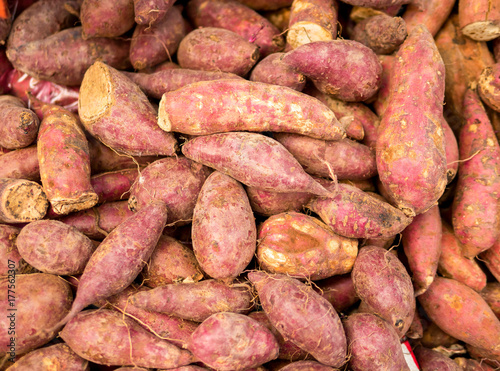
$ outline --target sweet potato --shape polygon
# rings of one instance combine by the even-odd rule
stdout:
[[[481,41],[487,41],[492,40],[500,36],[500,4],[494,1],[486,0],[478,0],[474,1],[468,0],[459,0],[458,18],[460,27],[462,30],[463,34],[474,40]]]
[[[158,312],[197,322],[202,322],[215,313],[223,312],[248,313],[252,307],[252,297],[248,285],[240,284],[235,284],[230,286],[216,280],[211,279],[193,283],[184,283],[170,284],[146,291],[142,291],[132,296],[130,300],[133,305],[139,308],[154,312]]]
[[[240,80],[219,80],[199,82],[192,84],[171,92],[164,94],[160,102],[158,117],[158,126],[168,132],[172,131],[194,135],[204,135],[222,132],[235,131],[279,131],[296,133],[327,140],[338,140],[345,136],[344,127],[339,123],[330,109],[315,99],[287,87],[270,85],[263,83]],[[214,96],[214,92],[221,92],[221,95]],[[206,114],[208,109],[210,115]]]
[[[307,192],[319,195],[327,196],[331,194],[311,177],[306,174],[298,162],[283,146],[276,141],[263,135],[254,133],[235,132],[211,135],[195,138],[184,144],[181,150],[185,156],[195,161],[216,169],[248,186],[252,186],[277,192]],[[263,162],[263,153],[267,161]]]
[[[11,276],[2,278],[0,282],[0,287],[5,293],[15,285],[15,301],[9,301],[6,294],[0,304],[0,310],[5,314],[0,321],[0,327],[3,331],[0,336],[0,354],[4,355],[8,354],[10,358],[33,350],[47,343],[54,338],[62,326],[56,326],[59,320],[67,314],[71,306],[72,294],[69,285],[62,279],[54,275],[42,273]],[[12,345],[12,334],[8,334],[9,328],[15,327],[15,340]],[[13,308],[12,303],[17,311],[8,311]]]
[[[77,116],[66,110],[55,105],[51,105],[36,101],[36,105],[41,107],[44,117],[41,124],[38,136],[37,149],[40,171],[41,181],[48,198],[56,214],[67,214],[71,212],[88,209],[97,204],[98,198],[92,187],[90,180],[90,157],[88,143]]]
[[[343,321],[343,325],[349,346],[348,350],[350,355],[349,366],[353,371],[373,369],[398,370],[409,370],[404,357],[398,335],[393,327],[388,323],[382,319],[372,314],[365,313],[351,314]]]
[[[459,138],[459,149],[461,162],[459,166],[458,182],[453,203],[452,216],[455,235],[463,245],[462,253],[467,257],[473,257],[492,246],[500,234],[500,215],[499,202],[496,194],[500,194],[500,180],[498,176],[500,172],[500,147],[490,122],[476,92],[470,90],[466,92],[464,103],[464,113],[466,120],[461,130]]]
[[[260,54],[263,57],[282,50],[285,44],[279,30],[274,26],[265,18],[253,10],[244,5],[232,0],[192,0],[187,6],[187,14],[196,27],[218,27],[227,29],[236,33],[245,39],[259,46]]]
[[[320,281],[315,282],[315,289],[319,294],[330,302],[337,312],[343,312],[359,301],[359,299],[355,291],[351,274],[345,274],[331,277]]]
[[[419,26],[412,31],[396,55],[391,85],[397,87],[389,97],[387,108],[383,114],[378,130],[377,151],[377,167],[380,179],[396,204],[406,215],[413,216],[426,211],[435,205],[445,189],[447,182],[444,137],[441,121],[443,115],[444,81],[445,71],[443,62],[431,36],[424,26]],[[415,106],[410,111],[408,107],[418,93],[426,103]],[[417,58],[419,63],[414,63]]]
[[[351,36],[352,39],[359,42],[373,50],[377,54],[390,54],[396,50],[403,42],[407,35],[407,30],[405,22],[401,17],[392,17],[385,14],[381,14],[364,20],[358,23],[354,28],[353,33]]]
[[[91,240],[76,229],[61,222],[53,220],[40,220],[29,224],[22,229],[16,241],[17,248],[24,260],[37,269],[42,272],[58,275],[72,275],[82,273],[94,250],[94,246]]]
[[[394,89],[391,85],[392,81],[391,79],[393,75],[392,71],[394,66],[395,60],[395,55],[380,55],[379,58],[382,68],[381,80],[380,87],[376,96],[376,98],[373,104],[374,109],[378,116],[382,116],[386,109],[388,104],[389,97]],[[373,137],[378,138],[378,135],[374,135]]]
[[[414,353],[418,362],[419,366],[424,370],[439,370],[458,371],[462,371],[461,367],[448,357],[444,355],[439,352],[420,346],[414,347]]]
[[[459,160],[459,151],[458,146],[457,139],[452,129],[448,123],[446,119],[442,118],[442,123],[445,145],[445,149],[447,165],[447,181],[449,185],[453,179],[454,179],[458,170]]]
[[[177,57],[179,64],[182,68],[197,70],[218,71],[232,73],[241,76],[246,75],[259,59],[260,55],[258,47],[243,38],[234,32],[221,28],[209,27],[193,30],[183,38],[179,45],[177,53]]]
[[[446,333],[437,326],[434,322],[430,322],[425,329],[422,337],[421,342],[424,347],[430,348],[434,348],[442,346],[443,347],[450,347],[454,344],[458,343],[458,340]]]
[[[203,277],[202,273],[193,251],[178,241],[171,237],[162,235],[148,263],[142,271],[142,275],[145,285],[151,288],[162,286],[173,283],[182,282],[195,282],[200,281]]]
[[[467,344],[466,347],[469,355],[473,358],[480,361],[481,363],[485,363],[494,367],[495,370],[498,370],[500,367],[500,352],[487,350]]]
[[[486,286],[486,276],[476,261],[465,258],[462,254],[462,245],[455,236],[451,227],[445,223],[443,223],[443,230],[441,244],[441,248],[442,252],[439,261],[438,272],[444,277],[454,279],[466,285],[479,292]]]
[[[255,187],[246,187],[246,190],[252,210],[256,213],[265,216],[270,216],[284,212],[296,211],[297,212],[302,211],[303,207],[315,196],[307,192],[285,193],[281,193],[263,190]]]
[[[163,70],[151,73],[136,73],[123,71],[123,74],[126,76],[139,86],[147,96],[157,99],[161,99],[164,93],[179,89],[187,85],[197,82],[224,79],[240,79],[240,77],[234,74],[215,71],[206,71],[176,68],[174,69]]]
[[[340,320],[335,310],[327,300],[322,297],[311,288],[297,280],[283,275],[252,271],[248,275],[249,280],[253,283],[257,290],[262,306],[273,326],[277,328],[284,338],[289,339],[301,348],[309,353],[318,361],[328,366],[339,367],[345,363],[347,346],[345,334]]]
[[[0,51],[0,94],[5,94],[9,93],[11,88],[9,87],[8,80],[9,76],[11,73],[13,69],[13,67],[8,59],[6,55],[5,48],[1,48]]]
[[[98,197],[98,203],[117,201],[128,198],[130,189],[139,175],[140,169],[133,168],[131,169],[127,169],[111,172],[102,173],[91,177],[91,184]]]
[[[357,240],[338,236],[328,227],[318,219],[299,213],[291,212],[272,216],[259,226],[257,253],[257,260],[261,269],[268,272],[284,274],[297,278],[316,280],[323,279],[336,275],[349,273],[352,269],[357,253]]]
[[[290,11],[290,16],[287,35],[287,43],[293,49],[308,43],[318,41],[328,41],[336,39],[337,34],[338,4],[336,0],[297,0],[292,3]]]
[[[283,61],[311,79],[320,91],[332,95],[336,98],[349,102],[363,101],[372,97],[379,88],[382,69],[376,55],[372,50],[358,42],[350,40],[333,40],[331,41],[319,41],[306,44],[288,53],[283,57]]]
[[[500,283],[500,241],[497,240],[492,247],[481,254],[480,257],[485,263],[488,269]]]
[[[287,28],[289,24],[290,12],[290,7],[285,7],[287,8],[282,8],[277,10],[271,11],[266,12],[263,14],[265,18],[271,22],[271,24],[278,28],[281,31],[285,31]]]
[[[415,311],[415,302],[413,286],[410,277],[401,261],[396,257],[382,248],[371,246],[367,246],[360,249],[352,271],[352,276],[356,292],[358,296],[366,305],[367,310],[372,314],[376,314],[391,324],[396,330],[401,338],[408,330],[412,322]]]
[[[45,216],[49,204],[45,193],[42,187],[38,184],[29,180],[18,179],[0,178],[0,223],[22,223],[29,222],[41,219]]]
[[[479,362],[473,359],[464,358],[462,357],[457,357],[459,358],[454,358],[454,362],[455,362],[461,367],[463,371],[495,371],[493,368],[486,364],[482,362]]]
[[[80,19],[82,23],[82,36],[84,39],[96,37],[116,37],[121,35],[131,29],[134,25],[134,5],[133,0],[107,1],[92,0],[83,0],[80,12]]]
[[[91,209],[85,210],[65,216],[58,220],[75,228],[90,238],[102,240],[104,238],[114,229],[126,219],[134,214],[133,212],[129,210],[127,201],[119,201],[115,202],[109,202]]]
[[[436,205],[424,213],[415,217],[412,222],[402,233],[402,241],[405,254],[408,260],[408,264],[412,274],[415,296],[417,296],[425,292],[432,282],[436,274],[441,253],[442,235],[442,224],[438,206]]]
[[[153,200],[161,200],[166,203],[169,210],[169,224],[174,223],[181,225],[186,224],[192,219],[197,198],[202,186],[209,175],[209,169],[182,156],[175,158],[166,158],[155,161],[143,170],[132,187],[130,193],[129,204],[129,208],[134,211],[143,207]]]
[[[406,27],[409,33],[420,24],[424,24],[431,34],[434,37],[446,21],[450,14],[456,1],[454,0],[429,0],[420,4],[424,7],[414,4],[409,4],[404,12],[402,17],[406,24]]]
[[[486,286],[480,293],[482,297],[488,304],[499,320],[500,318],[500,282],[489,282]]]
[[[177,143],[172,134],[163,132],[156,123],[156,114],[155,110],[139,87],[113,68],[101,62],[96,62],[86,72],[82,84],[79,99],[79,112],[80,118],[87,131],[108,146],[119,152],[140,156],[147,155],[174,155]],[[120,135],[114,134],[118,132],[122,133]]]
[[[367,146],[346,138],[336,141],[326,141],[296,134],[284,133],[277,133],[272,136],[285,147],[299,162],[307,173],[317,176],[326,178],[335,177],[339,179],[361,180],[371,178],[377,174],[375,157],[375,153]]]
[[[181,10],[177,7],[171,7],[163,18],[156,23],[150,26],[149,24],[138,25],[134,31],[132,38],[130,49],[130,60],[134,68],[139,70],[156,65],[167,60],[172,61],[170,57],[176,52],[180,42],[187,33],[186,26],[182,17]]]
[[[89,361],[78,356],[67,344],[60,343],[35,350],[34,350],[27,354],[17,361],[10,367],[6,370],[12,371],[33,370],[39,369],[42,370],[47,370],[53,367],[57,370],[78,371],[90,371]]]
[[[88,310],[80,313],[69,322],[60,334],[61,338],[70,346],[73,351],[83,358],[95,363],[109,365],[131,365],[154,368],[171,368],[186,365],[192,362],[194,358],[190,352],[178,348],[167,341],[161,339],[141,328],[138,323],[128,317],[116,312],[104,309],[98,310]]]
[[[31,273],[32,269],[23,259],[19,253],[16,244],[17,235],[19,235],[20,229],[12,226],[0,224],[0,276],[7,276],[9,271],[15,271],[16,274]]]
[[[203,271],[213,278],[230,282],[240,274],[252,260],[256,250],[256,226],[250,203],[242,185],[237,181],[229,176],[219,172],[214,172],[207,179],[202,187],[195,205],[193,216],[192,239],[194,253]]]
[[[332,197],[320,197],[312,200],[305,206],[319,215],[322,220],[336,233],[342,236],[354,238],[362,238],[391,237],[399,233],[407,226],[411,223],[412,219],[405,216],[403,212],[367,193],[362,191],[355,187],[347,184],[338,184],[338,193]]]
[[[45,80],[64,85],[77,85],[81,84],[86,70],[97,60],[101,61],[119,69],[125,69],[129,67],[130,63],[127,57],[130,43],[126,40],[106,38],[94,38],[83,40],[81,26],[61,31],[44,39],[26,43],[16,48],[9,48],[6,55],[16,69],[40,80]]]
[[[60,323],[65,324],[84,308],[97,300],[111,296],[121,291],[131,284],[143,268],[153,251],[158,241],[167,219],[167,207],[163,202],[157,201],[145,207],[124,221],[108,235],[95,251],[87,264],[79,282],[77,293],[70,312]]]
[[[478,293],[460,282],[451,279],[436,277],[433,283],[426,292],[418,297],[420,303],[431,320],[447,333],[456,338],[476,347],[483,348],[489,351],[498,352],[500,348],[500,344],[498,340],[500,337],[500,322],[487,304]]]
[[[285,53],[273,53],[260,61],[253,69],[250,76],[250,81],[260,82],[288,87],[301,92],[306,82],[305,76],[296,72],[289,66],[282,61],[282,57]]]
[[[20,179],[33,180],[35,181],[40,179],[40,172],[36,145],[24,148],[15,150],[0,156],[0,178],[7,178]]]
[[[421,339],[423,336],[423,326],[422,321],[419,315],[418,310],[416,310],[415,313],[412,323],[405,336],[408,338],[413,339]]]
[[[22,100],[13,96],[8,95],[0,96],[0,116],[2,117],[2,121],[0,125],[0,146],[9,149],[15,149],[25,147],[31,144],[36,139],[39,125],[39,120],[36,114],[31,110],[26,107]]]
[[[263,10],[267,11],[272,10],[276,10],[281,8],[290,6],[294,0],[238,0],[238,1],[255,10]]]
[[[484,69],[479,77],[478,84],[478,92],[483,102],[493,109],[500,112],[500,62]]]
[[[274,336],[265,326],[247,316],[239,314],[223,312],[212,315],[197,328],[193,334],[188,349],[200,360],[209,366],[218,370],[246,369],[258,366],[274,359],[278,356],[279,346]]]
[[[281,368],[280,369],[280,370],[285,371],[334,371],[335,369],[314,361],[306,361],[302,360],[304,361],[299,361],[291,363]]]
[[[140,25],[147,25],[151,26],[165,18],[175,1],[176,0],[135,0],[133,1],[135,17],[135,22]]]

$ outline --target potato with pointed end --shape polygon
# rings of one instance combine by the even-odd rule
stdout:
[[[284,53],[274,53],[259,61],[252,71],[249,80],[256,82],[260,82],[288,87],[301,92],[306,83],[306,79],[304,75],[296,72],[289,65],[285,64],[282,60]]]
[[[24,223],[42,219],[45,215],[49,205],[46,194],[41,186],[36,182],[20,179],[0,178],[0,223]]]

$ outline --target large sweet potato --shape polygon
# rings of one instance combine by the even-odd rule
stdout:
[[[6,370],[12,371],[35,370],[48,370],[52,367],[55,367],[55,370],[78,371],[89,371],[90,369],[89,361],[80,357],[66,344],[61,343],[34,350],[27,354],[17,361],[10,367]]]

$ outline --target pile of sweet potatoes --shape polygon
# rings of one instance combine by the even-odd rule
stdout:
[[[500,3],[487,0],[20,0],[0,2],[0,292],[0,370],[257,370],[261,371],[394,370],[500,370]]]

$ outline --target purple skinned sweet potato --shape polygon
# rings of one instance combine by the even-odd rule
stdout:
[[[497,240],[492,247],[480,254],[480,258],[485,264],[493,276],[500,282],[500,241]]]
[[[303,361],[299,361],[293,362],[281,368],[280,369],[280,370],[285,371],[333,371],[338,370],[328,366],[326,366],[318,362],[302,360]]]
[[[287,87],[248,81],[241,79],[235,79],[198,82],[163,95],[159,105],[158,126],[167,132],[172,131],[194,135],[203,135],[233,131],[272,131],[296,133],[327,140],[337,140],[345,137],[344,126],[338,122],[331,110],[316,99]],[[190,116],[184,113],[190,111]]]
[[[400,338],[408,331],[414,316],[416,306],[413,287],[411,279],[404,266],[398,258],[386,250],[382,248],[371,246],[365,246],[360,250],[352,271],[352,276],[356,292],[359,298],[366,304],[365,307],[369,313],[376,314],[385,320],[395,328]]]
[[[78,105],[80,118],[87,131],[106,145],[117,151],[131,155],[143,156],[148,155],[173,155],[177,147],[177,143],[173,135],[160,129],[157,124],[156,111],[140,88],[117,70],[101,62],[95,62],[86,72],[81,86]]]
[[[31,273],[34,269],[24,261],[17,248],[16,243],[17,237],[21,229],[16,227],[2,224],[0,224],[0,276],[6,276],[13,271],[17,274]]]
[[[94,190],[98,196],[98,203],[118,201],[123,199],[127,199],[130,193],[130,189],[140,173],[140,169],[136,168],[132,168],[130,169],[118,170],[118,171],[102,173],[91,177],[91,183]]]
[[[413,318],[412,323],[405,336],[410,339],[421,339],[423,336],[423,327],[422,320],[420,317],[418,310],[416,310]]]
[[[293,0],[238,0],[238,1],[255,10],[266,10],[264,11],[275,10],[292,5]]]
[[[284,212],[296,211],[297,212],[301,211],[306,204],[315,196],[307,192],[287,193],[281,193],[264,190],[254,187],[246,187],[246,191],[253,211],[258,214],[266,216],[270,216]]]
[[[203,185],[210,173],[208,168],[185,157],[180,156],[175,158],[171,157],[158,160],[154,162],[144,169],[132,187],[130,192],[129,205],[130,209],[134,211],[138,210],[146,205],[153,200],[161,200],[166,203],[169,210],[169,224],[174,223],[181,225],[189,223],[193,217],[193,213],[198,196]]]
[[[421,346],[416,346],[413,350],[418,363],[422,370],[437,370],[458,371],[462,371],[462,368],[450,358],[441,353],[431,349],[426,348]]]
[[[407,30],[405,22],[401,17],[394,17],[384,14],[380,14],[366,19],[358,23],[354,28],[351,38],[365,45],[371,49],[377,54],[390,54],[396,50],[403,42],[407,36]]]
[[[405,216],[403,212],[395,208],[389,204],[353,186],[346,184],[338,184],[338,193],[331,197],[318,197],[311,200],[306,207],[320,216],[321,219],[338,234],[346,237],[359,238],[391,237],[401,232],[411,223],[412,219]]]
[[[134,9],[135,17],[135,22],[140,25],[147,25],[151,26],[160,21],[164,18],[175,2],[175,0],[133,0]]]
[[[425,292],[432,282],[436,274],[441,253],[442,234],[441,221],[441,217],[437,204],[426,212],[415,217],[412,222],[402,233],[402,242],[405,254],[408,260],[409,267],[412,274],[413,283],[416,297]]]
[[[26,147],[35,141],[38,133],[39,121],[38,117],[32,110],[28,109],[22,100],[16,97],[8,95],[0,96],[0,115],[2,119],[0,126],[0,146],[9,149],[14,149]]]
[[[213,172],[204,183],[197,200],[193,215],[192,240],[194,253],[203,271],[213,278],[230,282],[240,274],[252,260],[256,250],[256,240],[257,232],[253,213],[248,198],[242,185],[237,181],[229,176],[219,172]]]
[[[28,147],[19,149],[12,151],[0,156],[0,178],[8,178],[32,180],[36,181],[40,179],[40,172],[37,151],[37,147],[35,145]]]
[[[382,68],[381,81],[379,90],[373,103],[373,107],[377,115],[380,116],[384,113],[387,107],[388,103],[388,99],[393,89],[391,85],[392,81],[393,73],[393,69],[395,62],[395,55],[380,55],[379,58]]]
[[[351,274],[339,275],[315,282],[314,288],[321,296],[330,302],[337,312],[342,312],[348,309],[360,300],[358,296],[357,296]]]
[[[15,362],[8,370],[11,371],[34,370],[47,367],[56,367],[56,369],[70,371],[89,371],[90,369],[89,361],[78,356],[67,344],[61,343],[34,350],[24,356]]]
[[[297,71],[309,77],[320,91],[332,95],[336,98],[349,102],[363,101],[372,97],[379,88],[382,69],[376,55],[372,50],[358,42],[350,40],[319,41],[305,44],[288,53],[283,57],[283,61],[291,66]]]
[[[195,161],[216,169],[248,186],[252,186],[267,190],[278,192],[307,192],[319,195],[328,196],[332,193],[328,191],[305,172],[295,158],[278,142],[261,134],[240,132],[232,132],[198,137],[191,140],[183,145],[182,151],[185,156]]]
[[[105,309],[87,310],[80,313],[69,322],[60,334],[61,337],[71,348],[78,355],[95,363],[107,365],[132,365],[151,368],[171,368],[189,364],[195,360],[190,352],[180,349],[167,341],[160,339],[141,327],[136,321],[120,313]]]
[[[447,166],[447,179],[448,185],[454,179],[457,173],[459,164],[459,150],[456,136],[447,121],[443,116],[442,122],[443,134],[444,132],[445,147]]]
[[[210,27],[195,29],[185,36],[180,43],[177,53],[177,57],[179,64],[182,68],[197,70],[218,71],[235,74],[239,76],[245,76],[259,59],[260,55],[258,47],[243,38],[234,32],[222,28]]]
[[[46,214],[49,203],[46,195],[42,187],[37,183],[28,180],[18,179],[0,178],[0,223],[27,223],[33,221],[42,219]]]
[[[419,0],[343,0],[345,3],[356,6],[363,7],[367,7],[371,8],[380,9],[392,7],[397,6],[404,4],[413,3],[419,4]]]
[[[455,4],[455,0],[431,0],[422,3],[423,7],[418,5],[419,4],[412,3],[407,6],[405,11],[402,16],[403,20],[405,21],[408,32],[411,32],[413,28],[418,26],[420,24],[424,24],[431,34],[435,36],[449,17],[449,16],[452,11]]]
[[[265,326],[247,316],[234,313],[223,312],[212,315],[199,326],[192,335],[188,349],[201,361],[210,367],[220,370],[246,369],[259,366],[278,357],[279,345],[274,336]]]
[[[482,297],[488,304],[499,320],[500,318],[500,282],[489,282],[486,286],[480,293]]]
[[[29,224],[22,229],[17,238],[16,243],[19,252],[25,261],[32,266],[42,272],[58,275],[73,275],[82,273],[95,248],[91,240],[75,228],[56,220],[40,220]]]
[[[99,0],[83,0],[80,12],[80,18],[83,30],[82,35],[83,39],[98,37],[117,37],[123,34],[129,30],[135,25],[134,18],[134,5],[133,0],[105,1]]]
[[[248,274],[248,278],[256,288],[263,308],[272,324],[282,334],[285,339],[289,339],[301,348],[309,353],[318,361],[328,366],[339,367],[345,363],[347,346],[344,330],[337,313],[330,303],[311,288],[297,280],[283,275],[266,273],[257,271],[252,271]]]
[[[306,82],[305,76],[294,71],[291,67],[284,63],[281,59],[284,54],[277,52],[269,55],[260,61],[253,69],[250,75],[249,81],[265,83],[288,87],[301,92]]]
[[[349,346],[349,352],[350,356],[349,363],[350,368],[354,371],[362,371],[370,369],[391,370],[409,370],[401,346],[398,334],[390,324],[381,318],[375,315],[367,313],[357,313],[349,316],[343,321],[343,325]]]

